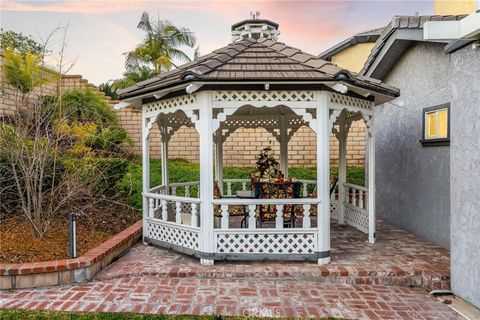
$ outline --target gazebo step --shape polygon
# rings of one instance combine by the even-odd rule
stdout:
[[[275,263],[263,262],[243,262],[239,263],[219,262],[213,267],[202,266],[196,262],[196,264],[185,263],[184,259],[189,260],[194,259],[172,251],[150,245],[145,249],[158,251],[165,253],[165,258],[154,264],[145,264],[141,266],[131,266],[112,268],[106,270],[97,276],[97,280],[104,280],[120,278],[142,277],[163,278],[232,279],[256,279],[282,281],[297,280],[313,281],[318,282],[348,284],[391,285],[409,287],[422,287],[428,290],[441,289],[450,289],[450,276],[446,274],[436,273],[429,270],[404,270],[398,267],[387,270],[367,270],[350,266],[319,266],[310,262]],[[178,259],[171,259],[172,255],[179,255]]]

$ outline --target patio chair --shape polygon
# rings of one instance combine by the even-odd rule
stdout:
[[[330,175],[330,197],[335,191],[336,187],[338,183],[338,177]],[[310,210],[310,216],[316,216],[317,214],[317,205],[311,205]],[[313,191],[309,194],[309,198],[316,198],[317,196],[317,187],[315,187]],[[301,210],[303,214],[303,209],[301,209]]]
[[[276,178],[275,182],[265,181],[261,180],[253,183],[255,194],[255,198],[264,199],[277,199],[300,198],[301,183],[283,178]],[[275,222],[277,210],[275,205],[263,205],[258,207],[258,222],[260,227],[267,222]],[[283,205],[283,213],[284,227],[295,227],[295,206],[290,204]]]
[[[246,213],[246,209],[244,206],[238,205],[229,205],[228,208],[229,217],[242,216],[243,218],[241,221],[241,227],[245,226],[246,228],[246,221],[245,217]],[[220,221],[222,217],[222,210],[220,205],[214,205],[214,213],[215,227],[219,227],[220,225]],[[216,199],[223,199],[222,194],[217,181],[214,182],[213,198]]]

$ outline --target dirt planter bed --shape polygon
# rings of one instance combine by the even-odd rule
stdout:
[[[141,236],[142,230],[142,221],[138,221],[121,232],[77,258],[73,259],[55,260],[51,261],[13,264],[0,264],[0,290],[13,289],[19,289],[48,286],[58,285],[81,282],[92,279],[97,272],[104,268],[138,241]]]

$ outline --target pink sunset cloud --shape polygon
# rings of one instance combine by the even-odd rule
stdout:
[[[154,17],[170,20],[176,25],[189,28],[196,33],[202,54],[206,54],[215,49],[227,45],[231,40],[230,27],[233,23],[249,18],[250,11],[261,11],[261,18],[269,19],[279,23],[281,34],[278,40],[310,53],[317,54],[347,37],[359,32],[384,25],[396,14],[413,14],[417,11],[427,14],[426,10],[433,6],[431,2],[420,2],[410,1],[406,7],[405,1],[239,1],[164,1],[88,0],[42,1],[0,0],[2,8],[2,28],[34,35],[45,35],[58,25],[70,22],[71,26],[68,51],[70,55],[76,58],[77,63],[72,72],[81,74],[96,83],[119,77],[123,71],[124,59],[122,53],[130,50],[142,41],[143,33],[135,28],[141,13],[146,10]]]

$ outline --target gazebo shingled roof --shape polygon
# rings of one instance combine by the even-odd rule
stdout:
[[[133,86],[119,91],[120,99],[128,98],[180,84],[195,81],[212,82],[287,81],[291,83],[300,82],[337,81],[341,80],[363,88],[379,91],[390,96],[395,97],[399,95],[398,89],[382,83],[378,80],[362,76],[356,73],[343,69],[332,63],[321,59],[316,56],[305,53],[298,49],[288,46],[283,43],[264,38],[257,39],[247,38],[230,44],[175,69],[148,80],[140,82]]]

